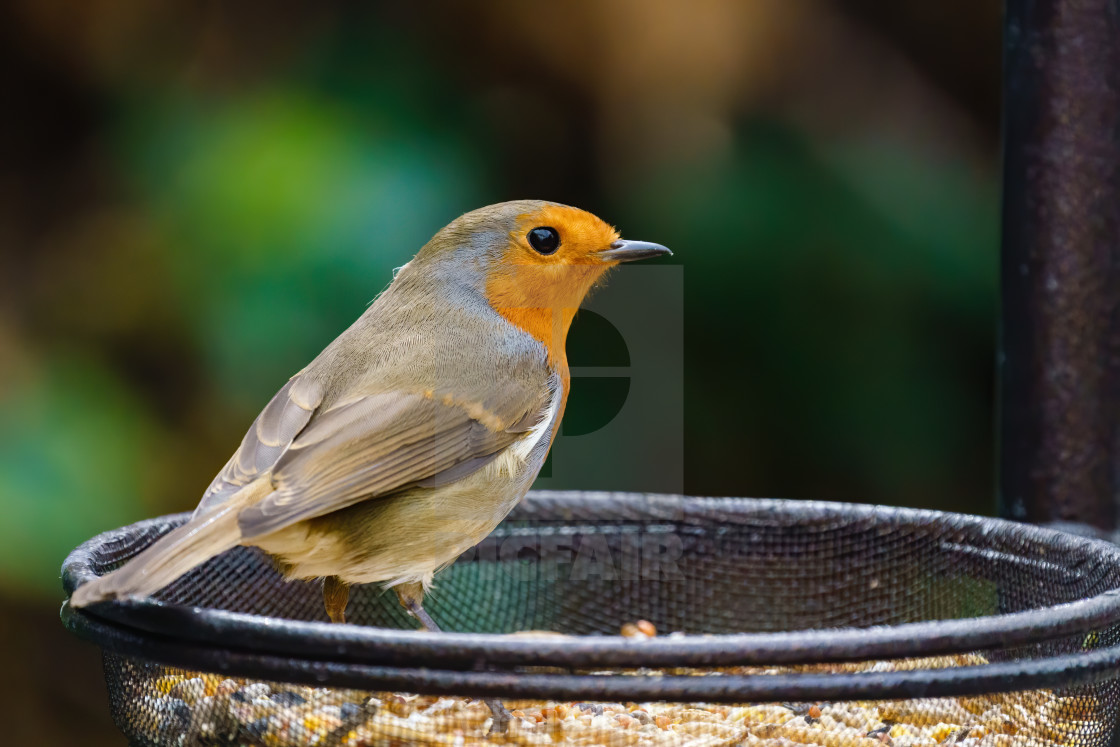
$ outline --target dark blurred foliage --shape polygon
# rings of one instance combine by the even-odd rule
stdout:
[[[160,513],[190,508],[272,393],[354,318],[428,237],[460,212],[504,199],[538,196],[587,208],[619,226],[625,236],[662,242],[674,248],[685,282],[684,490],[693,493],[857,500],[988,513],[992,508],[992,375],[997,249],[999,7],[996,2],[792,2],[593,0],[560,3],[350,4],[17,0],[0,7],[0,290],[0,617],[18,681],[43,683],[74,659],[69,685],[19,686],[18,715],[4,721],[50,723],[57,733],[16,732],[18,743],[119,744],[107,725],[93,651],[67,639],[53,620],[60,595],[56,571],[67,550],[98,531]],[[577,382],[571,405],[574,429],[603,404]],[[598,331],[577,321],[573,343],[594,351]]]

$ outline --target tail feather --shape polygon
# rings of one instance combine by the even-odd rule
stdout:
[[[240,501],[232,501],[202,515],[192,517],[188,522],[165,535],[119,569],[79,587],[70,598],[71,607],[82,607],[101,601],[126,597],[148,596],[169,584],[207,560],[239,544],[242,537],[238,525],[238,514],[243,505]]]

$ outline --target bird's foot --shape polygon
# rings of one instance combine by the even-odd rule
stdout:
[[[503,734],[508,730],[508,726],[511,718],[511,712],[504,705],[500,699],[494,698],[483,700],[491,711],[492,717],[492,721],[489,734]]]
[[[400,603],[410,615],[414,617],[427,630],[431,632],[442,632],[440,628],[422,606],[424,590],[420,583],[405,583],[393,587]],[[492,698],[483,700],[493,714],[489,734],[503,734],[507,731],[511,716],[510,712],[498,698]]]

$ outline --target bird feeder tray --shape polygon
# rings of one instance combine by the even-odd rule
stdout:
[[[114,719],[134,745],[604,744],[915,745],[1108,745],[1112,740],[1120,697],[1120,548],[1104,542],[996,519],[920,510],[832,503],[611,493],[534,492],[487,539],[438,576],[425,608],[447,633],[418,632],[393,595],[375,586],[353,588],[345,625],[327,623],[317,582],[284,582],[267,555],[244,546],[216,557],[151,598],[102,603],[82,610],[62,608],[66,627],[102,648]],[[184,514],[142,522],[97,536],[71,553],[62,570],[66,591],[113,570],[188,517]],[[491,733],[492,717],[482,698],[500,698],[513,713],[506,731]]]

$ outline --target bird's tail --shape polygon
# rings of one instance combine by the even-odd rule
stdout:
[[[82,607],[101,601],[126,597],[148,596],[169,584],[205,561],[239,544],[241,535],[238,525],[238,510],[243,506],[237,501],[231,501],[203,514],[194,516],[185,524],[169,532],[117,570],[80,586],[72,595],[69,602],[72,607]]]

